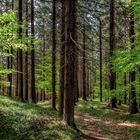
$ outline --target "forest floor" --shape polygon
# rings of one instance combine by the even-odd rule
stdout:
[[[15,99],[7,98],[9,97],[0,96],[0,140],[140,140],[140,114],[130,115],[127,111],[127,106],[120,106],[116,109],[111,110],[108,108],[106,103],[101,103],[97,100],[91,100],[87,102],[81,101],[77,104],[76,109],[75,117],[77,126],[80,131],[80,133],[67,126],[64,122],[59,119],[57,111],[52,110],[50,102],[40,103],[36,105],[29,103],[23,103]]]
[[[73,140],[74,138],[79,136],[76,131],[69,127],[62,121],[60,120],[58,116],[58,112],[54,110],[52,110],[50,102],[45,102],[45,104],[42,103],[40,104],[23,103],[14,99],[2,96],[0,96],[0,140]]]
[[[140,140],[140,113],[134,115],[130,115],[128,111],[128,107],[124,105],[120,106],[119,106],[115,109],[110,109],[107,107],[107,103],[101,103],[97,100],[91,100],[87,102],[85,101],[80,101],[80,102],[77,106],[76,110],[77,110],[75,117],[77,118],[77,124],[79,124],[83,126],[82,128],[84,131],[82,132],[86,135],[82,138],[84,139],[78,139],[81,140],[125,140]]]

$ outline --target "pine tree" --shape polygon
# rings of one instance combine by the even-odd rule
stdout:
[[[75,98],[74,91],[75,87],[74,80],[74,64],[75,58],[74,49],[75,45],[73,40],[75,40],[75,19],[76,1],[74,0],[65,0],[65,9],[68,9],[66,10],[65,11],[65,41],[66,53],[65,58],[66,64],[66,69],[65,88],[64,105],[64,119],[67,123],[69,125],[73,127],[75,127],[74,116],[74,102]]]
[[[34,41],[33,40],[35,35],[34,24],[34,0],[31,0],[31,33],[32,37],[31,44],[32,48],[31,53],[31,90],[32,102],[35,103],[36,103],[37,99],[36,101],[36,97],[35,82],[35,50]]]
[[[115,10],[114,12],[115,8],[115,0],[110,0],[110,60],[113,56],[113,52],[115,51],[115,16],[114,18]],[[110,83],[110,90],[111,94],[114,94],[111,92],[114,92],[116,88],[116,72],[113,71],[113,66],[111,60],[110,61],[109,67],[110,73],[109,77]],[[111,108],[115,108],[116,106],[116,97],[113,95],[111,95],[112,97],[111,96],[110,106]]]
[[[136,76],[136,73],[134,69],[133,71],[129,73],[129,79],[131,83],[130,95],[129,110],[131,114],[139,113],[138,112],[136,97],[136,92],[135,85],[133,83],[136,79],[135,74]],[[135,36],[135,32],[134,25],[135,27],[134,14],[134,10],[133,3],[134,1],[131,2],[130,11],[130,42],[132,47],[130,48],[133,49],[134,47],[135,38],[134,34]]]
[[[52,10],[53,8],[53,12],[52,19],[53,17],[52,23],[53,21],[52,26],[52,33],[53,31],[52,36],[52,105],[53,109],[56,109],[56,0],[53,0],[53,5]]]

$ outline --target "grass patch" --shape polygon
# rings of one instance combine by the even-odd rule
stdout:
[[[71,140],[79,136],[76,131],[67,126],[65,123],[58,118],[58,113],[51,108],[50,103],[43,104],[39,104],[23,103],[4,96],[0,96],[0,139],[7,140],[64,140]]]

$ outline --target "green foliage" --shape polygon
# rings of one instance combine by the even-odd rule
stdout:
[[[18,37],[18,33],[17,32],[20,26],[19,25],[17,21],[16,14],[14,11],[10,11],[6,13],[5,11],[0,17],[0,45],[4,50],[8,50],[12,47],[14,49],[20,48],[24,48],[27,46],[23,43],[20,42],[23,42],[23,39],[21,39]]]
[[[137,0],[131,2],[131,6],[134,8],[135,24],[135,32],[134,39],[135,37],[135,42],[133,43],[128,42],[124,47],[123,45],[123,49],[120,49],[114,52],[114,57],[112,59],[114,70],[114,71],[119,72],[129,72],[135,70],[140,64],[140,54],[139,56],[140,48],[140,35],[139,31],[140,27],[139,21],[140,15],[139,8],[140,10],[140,2]],[[121,46],[120,48],[122,48]]]
[[[18,32],[19,28],[24,28],[24,24],[20,26],[17,20],[17,16],[15,12],[15,11],[10,10],[10,11],[2,13],[0,16],[0,77],[1,75],[0,85],[9,85],[6,81],[2,80],[4,78],[1,78],[9,74],[14,73],[17,71],[13,69],[7,69],[7,63],[6,65],[5,60],[9,57],[13,57],[14,59],[16,53],[14,52],[18,49],[23,49],[21,50],[25,51],[30,48],[30,46],[26,44],[29,44],[29,40],[33,39],[29,36],[27,37],[23,33],[22,38],[19,38]],[[14,53],[11,53],[11,49],[12,51]]]
[[[36,73],[36,78],[39,80],[36,85],[38,87],[36,88],[44,89],[48,89],[46,90],[51,91],[51,76],[52,78],[51,74],[52,76],[51,71],[51,55],[47,55],[41,60],[42,62],[42,64],[38,64],[36,69],[37,75]]]
[[[129,7],[130,9],[130,5],[134,10],[132,10],[134,13],[134,17],[135,25],[134,30],[135,28],[135,35],[133,36],[134,38],[134,43],[128,42],[123,46],[119,46],[117,47],[121,49],[118,49],[118,50],[114,52],[114,55],[111,60],[113,65],[113,70],[119,74],[119,77],[117,78],[118,86],[116,91],[113,92],[115,92],[117,97],[121,96],[126,92],[127,94],[129,90],[131,85],[134,85],[136,88],[137,93],[139,93],[139,77],[136,76],[136,80],[132,83],[127,84],[127,85],[125,88],[123,81],[124,81],[124,77],[122,76],[121,75],[125,74],[123,73],[128,73],[133,71],[137,71],[139,69],[140,65],[140,54],[139,56],[140,48],[140,31],[139,33],[140,27],[139,21],[140,15],[140,11],[139,13],[140,6],[140,2],[137,0],[131,2],[131,6],[130,3],[129,2]]]
[[[42,58],[40,61],[43,63],[38,64],[36,68],[36,78],[38,79],[36,85],[36,87],[40,89],[44,89],[47,90],[48,93],[51,93],[52,91],[52,57],[50,53],[46,53]],[[57,76],[56,79],[57,77],[56,86],[56,91],[58,94],[59,88],[59,62],[60,61],[56,60],[56,70],[57,68],[56,72]]]
[[[134,48],[130,50],[131,47],[127,47],[129,48],[125,50],[119,50],[114,53],[114,56],[112,60],[113,62],[114,71],[119,72],[129,72],[135,70],[140,64],[140,57],[139,53],[140,49],[139,43],[136,43]]]

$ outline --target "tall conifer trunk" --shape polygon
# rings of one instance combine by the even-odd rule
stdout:
[[[35,52],[34,48],[35,50],[34,43],[33,39],[35,35],[34,26],[34,0],[31,0],[31,33],[32,37],[31,46],[32,47],[31,54],[31,90],[32,102],[35,103],[36,103],[36,98],[35,83]]]
[[[66,70],[65,87],[64,105],[64,119],[67,123],[69,125],[73,127],[75,127],[74,116],[74,100],[75,96],[74,92],[75,88],[74,77],[75,76],[74,72],[74,68],[75,56],[74,52],[75,42],[74,44],[75,36],[75,15],[76,1],[74,0],[65,0],[65,39],[66,55],[66,59],[65,57],[66,63]]]
[[[17,80],[17,93],[20,98],[23,99],[23,54],[22,49],[18,49],[17,52],[17,66],[18,64],[17,69],[18,67],[17,71],[18,69]],[[18,16],[19,20],[19,25],[20,25],[18,33],[19,33],[19,37],[21,40],[22,36],[22,32],[23,33],[22,29],[21,25],[22,27],[23,21],[22,17],[23,15],[23,10],[22,12],[23,8],[23,3],[22,2],[24,1],[20,0],[19,0],[19,4],[18,11],[19,13],[18,14],[19,18]]]
[[[110,58],[111,59],[113,55],[113,53],[115,49],[115,11],[114,13],[115,5],[115,0],[110,0]],[[111,60],[110,61],[109,68],[110,69],[110,73],[109,77],[110,81],[110,87],[111,97],[110,106],[111,108],[115,108],[116,106],[116,101],[117,103],[116,98],[113,94],[115,93],[113,93],[116,88],[116,74],[113,70],[113,66]]]
[[[137,103],[136,98],[136,91],[134,83],[133,83],[136,79],[136,73],[134,69],[133,71],[129,73],[129,78],[131,85],[130,93],[129,96],[130,94],[129,100],[130,98],[129,108],[129,112],[132,114],[138,113]],[[134,28],[135,24],[134,17],[134,9],[133,4],[134,0],[132,0],[130,8],[130,37],[131,49],[135,48],[134,47],[135,37],[134,38],[135,33],[135,29]]]
[[[59,116],[61,117],[63,116],[64,102],[64,92],[65,76],[65,19],[64,21],[65,15],[64,17],[65,9],[64,4],[65,0],[63,0],[61,1],[62,5],[62,10],[61,17],[62,15],[61,19],[62,17],[61,22],[61,45],[60,60],[60,90],[59,105]]]
[[[100,100],[102,103],[102,22],[100,19],[99,23],[100,21],[99,25],[100,23],[99,27],[100,25],[99,29],[100,35],[99,41],[100,39],[100,49],[99,47],[100,51]]]
[[[53,19],[52,23],[53,21],[52,28],[53,31],[52,36],[52,108],[55,109],[56,109],[56,0],[53,0]]]
[[[29,85],[28,80],[28,76],[29,78],[28,73],[28,49],[25,53],[25,80],[24,78],[25,84],[25,99],[27,102],[29,97],[28,92],[28,87],[29,89],[28,83]],[[28,11],[28,0],[26,0],[26,37],[28,37],[28,24],[29,20]],[[27,44],[28,46],[28,41]]]
[[[81,77],[83,77],[82,82],[83,80],[83,91],[82,98],[83,100],[87,100],[87,96],[86,87],[86,37],[85,30],[86,32],[85,25],[83,25],[83,45],[82,52],[83,50],[82,56],[83,57],[82,60],[83,65],[82,63],[83,67],[82,65],[83,70],[82,74],[83,72],[83,76]]]

